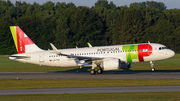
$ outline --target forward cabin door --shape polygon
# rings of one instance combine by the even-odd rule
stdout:
[[[148,53],[149,56],[150,54],[149,43],[147,47]]]
[[[151,55],[152,53],[152,47],[149,43],[148,45],[148,55]]]

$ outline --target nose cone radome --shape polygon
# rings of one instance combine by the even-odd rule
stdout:
[[[175,54],[175,52],[173,50],[169,50],[171,51],[167,54],[169,54],[169,58],[172,58]]]

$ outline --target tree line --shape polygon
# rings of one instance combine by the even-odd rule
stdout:
[[[14,4],[8,1],[0,0],[0,54],[10,54],[17,53],[15,48],[14,43],[9,27],[16,25],[20,27],[40,48],[45,49],[51,49],[49,43],[53,43],[58,49],[65,48],[75,48],[76,46],[81,47],[87,47],[87,42],[90,42],[93,46],[116,45],[123,44],[140,43],[144,43],[149,41],[152,43],[160,43],[165,45],[176,52],[180,52],[180,9],[166,9],[167,7],[161,2],[149,1],[136,3],[132,3],[128,6],[116,6],[113,2],[109,2],[106,0],[98,0],[92,7],[80,6],[76,6],[75,4],[71,3],[58,2],[56,3],[49,1],[41,5],[35,2],[31,4],[24,2],[18,1]]]

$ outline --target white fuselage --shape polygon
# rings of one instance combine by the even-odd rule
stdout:
[[[143,48],[142,50],[126,50],[126,51],[122,48],[123,46],[134,45],[134,44],[130,44],[126,45],[119,45],[109,46],[93,47],[81,48],[67,49],[63,49],[59,50],[61,53],[76,56],[92,57],[105,58],[117,58],[121,60],[122,62],[129,63],[127,52],[131,52],[131,54],[134,55],[130,57],[140,56],[140,53],[147,52],[146,48],[144,52]],[[76,59],[70,58],[69,58],[66,56],[57,55],[53,50],[42,50],[42,51],[26,53],[18,54],[11,55],[9,58],[10,59],[22,62],[35,64],[40,65],[58,67],[75,67],[80,66],[81,62],[82,62],[83,65],[83,61],[81,61],[77,63]],[[151,43],[150,44],[152,47],[151,54],[148,56],[144,56],[143,61],[144,62],[151,61],[155,61],[167,59],[173,57],[175,53],[172,50],[168,49],[160,49],[161,47],[165,47],[165,46],[161,44]],[[28,56],[29,58],[18,59],[12,56]],[[135,62],[143,62],[137,59],[132,59],[132,63]],[[142,45],[140,44],[135,44],[136,45]]]

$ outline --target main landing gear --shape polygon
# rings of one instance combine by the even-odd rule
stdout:
[[[98,67],[97,73],[100,74],[104,73],[103,72],[103,70],[100,65],[101,64],[101,60],[99,63],[98,61],[96,62],[93,61],[92,64],[92,69],[90,71],[91,76],[92,75],[96,74],[95,67]]]
[[[151,69],[153,73],[155,70],[156,69],[152,66],[154,66],[153,61],[150,61]]]
[[[90,73],[92,75],[96,74],[96,72],[93,68],[92,70],[91,68]]]
[[[97,70],[98,75],[99,74],[102,74],[103,72],[103,70],[101,68]],[[92,75],[96,74],[96,72],[93,68],[92,70],[91,68],[90,73]]]
[[[97,70],[98,74],[102,74],[103,72],[103,70],[101,68]]]

